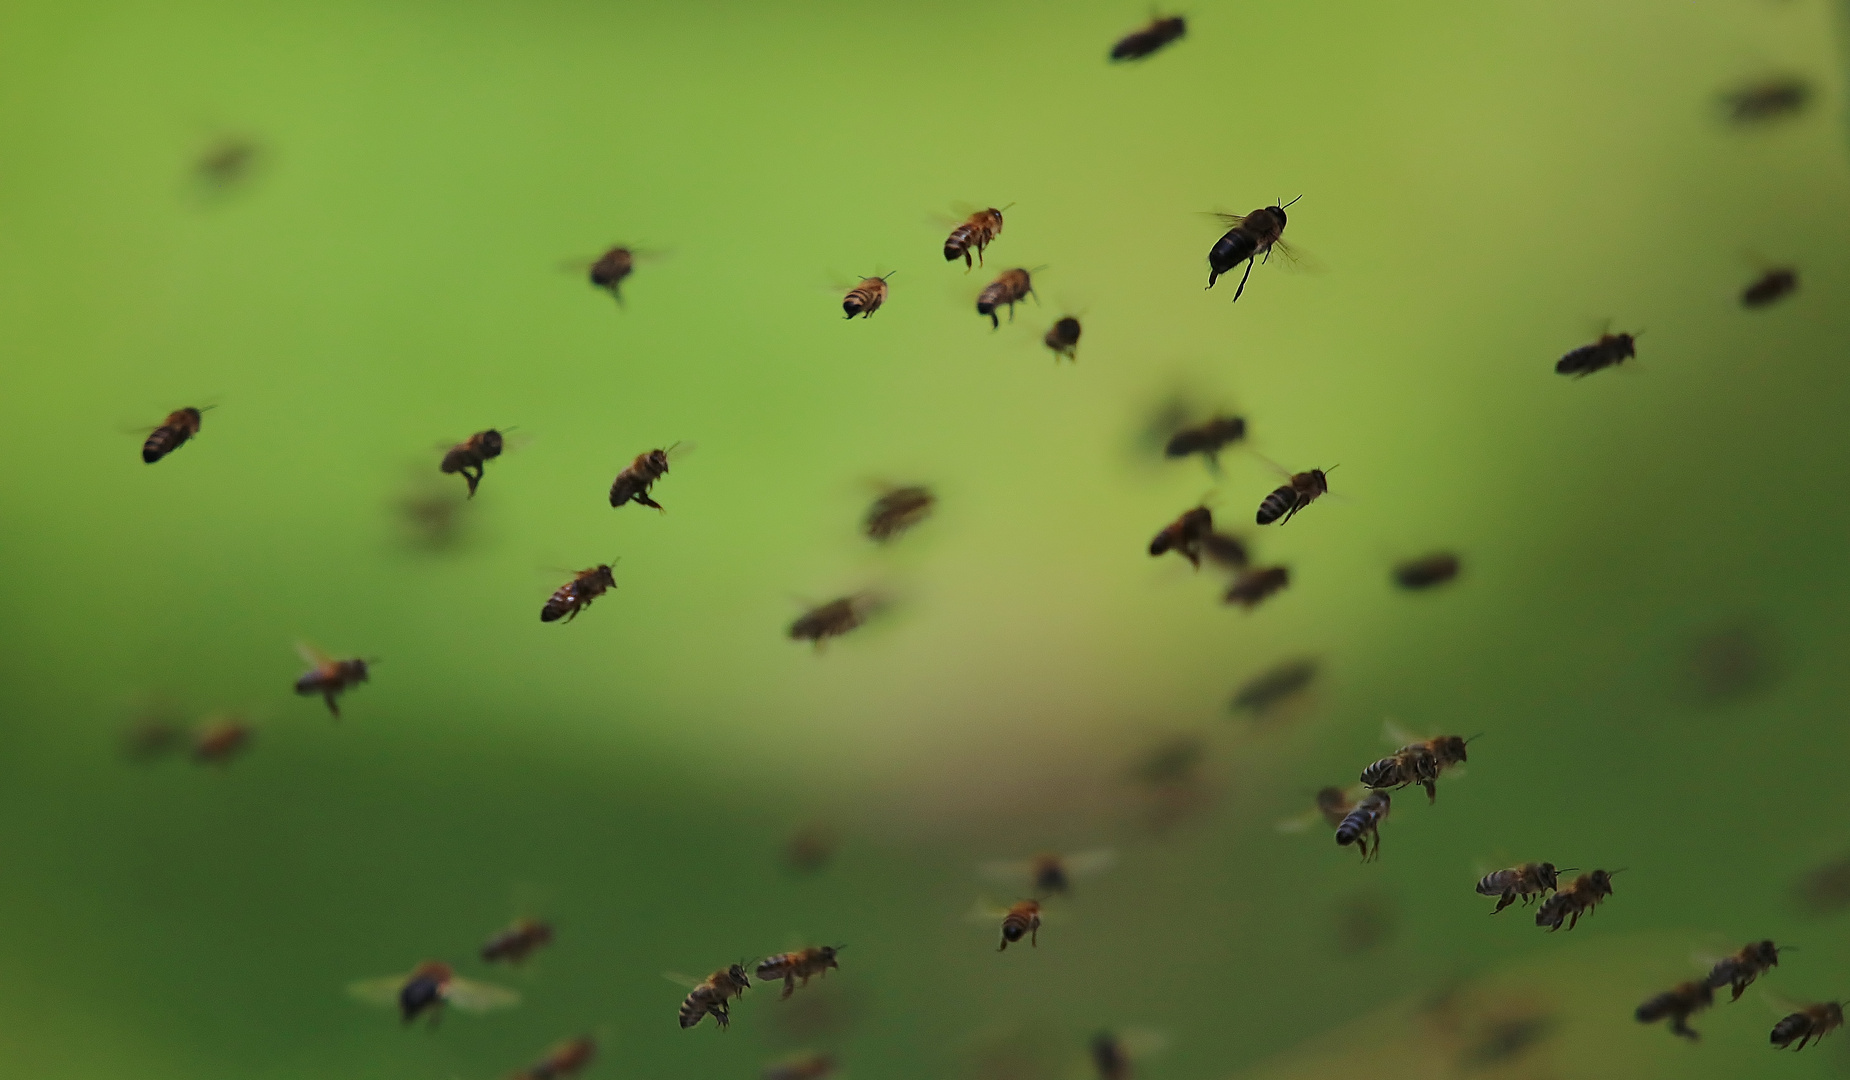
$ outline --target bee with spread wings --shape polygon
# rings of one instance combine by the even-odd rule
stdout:
[[[1026,860],[991,860],[978,865],[983,878],[997,884],[1026,888],[1036,895],[1070,893],[1073,881],[1094,876],[1110,868],[1116,861],[1116,853],[1109,849],[1096,849],[1069,855],[1043,853]]]
[[[336,697],[354,686],[369,681],[369,663],[378,662],[359,658],[337,659],[304,642],[297,642],[296,650],[303,661],[310,666],[310,670],[299,676],[294,686],[295,692],[302,696],[321,695],[331,713],[337,720],[340,716]]]
[[[1000,923],[1001,937],[997,951],[1005,951],[1010,944],[1017,943],[1025,937],[1029,939],[1031,947],[1038,947],[1038,932],[1045,914],[1039,899],[1024,899],[1004,908],[980,899],[967,918],[972,922]]]
[[[484,1012],[518,1005],[521,996],[513,990],[456,976],[449,964],[437,961],[424,961],[405,974],[356,981],[347,987],[349,995],[362,1002],[378,1006],[399,1008],[403,1022],[408,1024],[428,1011],[433,1025],[437,1023],[444,1005],[451,1005],[469,1012]]]
[[[1242,294],[1254,262],[1269,262],[1271,255],[1277,253],[1283,262],[1297,264],[1302,257],[1281,238],[1287,223],[1286,208],[1297,202],[1295,198],[1289,202],[1260,208],[1245,216],[1214,211],[1211,215],[1227,227],[1227,232],[1214,243],[1209,252],[1210,276],[1207,288],[1212,288],[1220,276],[1227,274],[1244,262],[1246,269],[1233,299],[1236,303]]]

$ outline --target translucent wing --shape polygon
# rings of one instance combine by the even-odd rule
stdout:
[[[1398,747],[1409,745],[1423,740],[1401,727],[1394,718],[1386,718],[1383,723],[1383,738],[1389,744]]]
[[[678,972],[670,971],[662,973],[662,977],[671,982],[690,990],[702,984],[703,980],[692,977]]]
[[[1036,865],[1034,860],[990,860],[979,864],[978,870],[981,877],[997,884],[1015,886],[1027,881],[1031,881],[1035,873]],[[1001,918],[1000,912],[996,917]]]
[[[1322,262],[1314,256],[1280,238],[1274,241],[1267,256],[1261,258],[1275,258],[1281,267],[1289,271],[1313,274],[1320,274],[1326,272],[1326,268]]]
[[[671,463],[680,461],[693,452],[698,449],[698,444],[690,441],[679,441],[669,446],[664,451]]]
[[[333,662],[331,657],[314,646],[303,641],[296,641],[295,649],[302,660],[311,667],[318,668]]]
[[[970,911],[965,916],[966,921],[977,922],[998,922],[1009,914],[1009,908],[998,906],[986,900],[978,900]]]
[[[1305,813],[1289,818],[1279,820],[1275,826],[1278,832],[1292,834],[1304,832],[1321,819],[1321,812],[1317,810],[1312,810]]]
[[[1063,862],[1065,871],[1070,878],[1084,878],[1094,876],[1109,869],[1116,862],[1116,852],[1111,849],[1094,849],[1064,857]]]
[[[452,978],[444,989],[445,1002],[467,1011],[482,1012],[519,1005],[520,997],[518,992],[501,986],[460,978]]]
[[[1235,214],[1217,211],[1203,212],[1204,216],[1214,219],[1228,229],[1236,228],[1243,224],[1249,215]]]
[[[1759,991],[1760,998],[1775,1015],[1782,1017],[1801,1011],[1808,1006],[1774,990],[1762,987]]]
[[[1115,1030],[1113,1034],[1121,1047],[1134,1059],[1142,1059],[1162,1052],[1170,1046],[1173,1040],[1166,1032],[1148,1027],[1134,1026]]]
[[[399,995],[407,980],[406,975],[397,975],[359,980],[348,984],[346,990],[349,996],[366,1004],[384,1007],[395,1007],[398,1003]]]

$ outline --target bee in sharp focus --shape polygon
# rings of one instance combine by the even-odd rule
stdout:
[[[1722,95],[1722,102],[1734,122],[1742,124],[1761,123],[1800,112],[1809,104],[1814,90],[1806,80],[1793,76],[1776,76],[1759,82],[1747,84]]]
[[[1468,740],[1458,736],[1440,736],[1431,739],[1407,744],[1392,754],[1376,761],[1362,771],[1360,779],[1366,787],[1400,789],[1416,784],[1426,788],[1430,802],[1436,802],[1436,780],[1447,768],[1465,763]]]
[[[303,696],[322,695],[332,716],[340,718],[337,696],[356,685],[369,681],[369,660],[355,658],[337,660],[305,643],[297,643],[298,654],[312,669],[299,677],[294,686],[296,694]]]
[[[1799,1044],[1792,1049],[1801,1050],[1812,1040],[1821,1038],[1843,1023],[1843,1002],[1828,1002],[1809,1006],[1787,1015],[1776,1024],[1770,1033],[1770,1042],[1775,1049],[1786,1050],[1795,1040]]]
[[[861,626],[869,615],[878,607],[879,601],[871,595],[863,593],[841,598],[808,610],[789,625],[788,636],[794,640],[809,640],[819,652],[827,639],[845,634]]]
[[[1495,871],[1485,875],[1476,884],[1476,892],[1482,896],[1499,896],[1498,904],[1491,914],[1495,915],[1519,899],[1525,905],[1558,887],[1558,875],[1578,869],[1571,867],[1557,869],[1551,862],[1531,862],[1515,867]]]
[[[465,478],[468,488],[468,496],[472,498],[485,472],[485,462],[500,456],[504,448],[504,437],[501,431],[491,428],[473,434],[468,439],[449,448],[445,453],[440,465],[440,472],[447,475],[460,473]]]
[[[162,424],[152,429],[142,446],[142,461],[151,465],[176,450],[200,432],[203,411],[208,411],[212,406],[202,408],[188,407],[177,410],[169,414]]]
[[[517,966],[525,962],[530,955],[553,940],[554,927],[546,922],[528,918],[518,918],[509,926],[490,937],[480,949],[480,957],[484,963],[506,962]]]
[[[679,1022],[682,1029],[694,1027],[707,1015],[711,1014],[722,1031],[729,1025],[728,999],[740,996],[751,985],[743,964],[734,964],[716,971],[705,979],[697,982],[669,974],[670,980],[692,986],[679,1009]]]
[[[611,564],[602,564],[576,572],[574,577],[556,590],[542,606],[541,622],[552,622],[563,618],[568,623],[607,591],[616,588]]]
[[[1282,662],[1251,679],[1237,691],[1231,703],[1234,709],[1259,714],[1264,713],[1307,688],[1315,678],[1318,666],[1314,659],[1301,658]]]
[[[999,329],[1000,321],[994,312],[997,307],[1007,304],[1012,322],[1015,304],[1034,294],[1029,269],[1015,268],[1005,271],[980,291],[976,304],[978,315],[991,318],[993,329]]]
[[[1294,257],[1290,247],[1281,239],[1287,222],[1286,208],[1298,201],[1295,197],[1291,202],[1260,208],[1248,215],[1214,214],[1229,230],[1213,244],[1209,252],[1210,278],[1207,287],[1212,289],[1218,278],[1244,262],[1246,269],[1234,298],[1235,303],[1240,298],[1255,261],[1268,262],[1274,249],[1284,258]]]
[[[1741,293],[1741,304],[1750,309],[1766,307],[1794,292],[1798,285],[1797,271],[1791,267],[1769,269]]]
[[[1158,557],[1172,550],[1178,553],[1198,569],[1204,540],[1213,531],[1213,517],[1211,511],[1204,503],[1186,511],[1159,532],[1149,544],[1148,551],[1151,556]]]
[[[1327,473],[1337,466],[1332,466],[1330,470],[1314,469],[1289,475],[1288,482],[1278,487],[1263,500],[1256,513],[1256,524],[1263,526],[1284,519],[1280,523],[1287,523],[1297,513],[1328,492]]]
[[[1347,815],[1357,807],[1364,791],[1359,785],[1346,789],[1334,786],[1326,786],[1315,794],[1315,808],[1303,814],[1279,821],[1277,825],[1278,831],[1289,833],[1304,832],[1311,824],[1320,819],[1332,830],[1339,828]]]
[[[1428,589],[1449,582],[1457,576],[1461,567],[1459,556],[1451,553],[1439,552],[1397,564],[1393,572],[1394,580],[1401,588],[1413,591]]]
[[[805,988],[813,976],[825,975],[828,969],[840,969],[836,957],[841,947],[819,946],[773,955],[758,962],[754,974],[762,982],[772,982],[782,978],[785,984],[782,998],[788,999],[795,990],[799,978]]]
[[[1029,938],[1031,947],[1037,947],[1038,932],[1042,919],[1041,905],[1038,900],[1028,899],[1017,902],[1001,914],[1001,938],[997,951],[1003,951],[1012,943],[1018,943],[1025,935]]]
[[[838,1062],[832,1055],[812,1052],[797,1055],[769,1065],[761,1072],[761,1080],[823,1080],[837,1069]]]
[[[359,981],[348,986],[349,995],[370,1004],[398,1007],[404,1023],[408,1024],[428,1011],[433,1025],[437,1024],[443,1005],[453,1005],[466,1011],[479,1012],[516,1005],[520,999],[516,992],[497,986],[456,977],[450,965],[436,961],[424,961],[407,974]]]
[[[1282,566],[1248,568],[1241,570],[1225,592],[1223,599],[1225,603],[1240,606],[1250,611],[1266,599],[1290,585],[1290,575],[1288,567]]]
[[[1649,1024],[1666,1018],[1670,1019],[1669,1030],[1674,1034],[1695,1041],[1700,1039],[1699,1033],[1687,1026],[1687,1020],[1693,1014],[1709,1007],[1713,999],[1712,990],[1705,982],[1692,981],[1683,983],[1640,1004],[1634,1012],[1637,1022]]]
[[[1215,416],[1199,424],[1176,431],[1169,439],[1163,451],[1167,458],[1181,458],[1198,453],[1203,455],[1212,467],[1218,465],[1218,455],[1226,446],[1244,439],[1246,432],[1246,420],[1236,416]]]
[[[900,535],[929,516],[935,504],[935,497],[929,488],[922,486],[888,487],[870,506],[864,519],[863,530],[868,539],[883,543]]]
[[[973,213],[964,221],[952,229],[944,244],[944,256],[947,261],[954,261],[961,256],[966,261],[967,271],[972,266],[971,251],[975,252],[977,262],[981,262],[985,248],[999,236],[1003,228],[1002,210],[990,208]]]
[[[1055,353],[1057,360],[1061,358],[1076,362],[1076,352],[1082,331],[1081,323],[1078,318],[1071,316],[1063,316],[1054,323],[1044,336],[1043,341],[1046,347]]]
[[[1777,966],[1779,961],[1779,948],[1772,940],[1762,940],[1745,946],[1732,955],[1722,958],[1713,965],[1705,981],[1713,989],[1731,985],[1732,991],[1731,1001],[1738,1001],[1744,991],[1762,974]]]
[[[553,1046],[540,1061],[513,1075],[512,1080],[557,1080],[574,1075],[589,1065],[596,1055],[597,1045],[591,1036],[581,1036]]]
[[[1151,55],[1185,36],[1186,20],[1179,16],[1154,16],[1149,24],[1125,36],[1116,42],[1109,53],[1112,61],[1140,60]]]
[[[864,278],[846,294],[842,305],[847,319],[851,320],[857,316],[868,318],[884,303],[888,295],[887,279],[898,272],[894,271],[882,276],[872,276]]]
[[[1391,809],[1391,798],[1385,791],[1371,791],[1342,819],[1335,831],[1336,843],[1340,846],[1357,845],[1362,854],[1362,862],[1378,860],[1381,843],[1378,827],[1388,816]],[[1372,848],[1369,841],[1373,837]]]
[[[1608,872],[1597,869],[1581,875],[1542,902],[1536,914],[1536,926],[1546,926],[1551,933],[1559,929],[1565,920],[1568,924],[1567,929],[1572,930],[1581,916],[1594,910],[1602,900],[1613,892],[1610,882],[1611,876],[1619,871]]]
[[[979,868],[985,878],[999,884],[1029,886],[1036,895],[1065,894],[1071,891],[1073,881],[1093,876],[1110,868],[1116,861],[1116,853],[1108,849],[1098,849],[1067,855],[1045,852],[1027,860],[986,861]]]
[[[609,497],[611,506],[616,508],[632,501],[661,511],[665,508],[649,496],[652,485],[669,472],[671,458],[682,444],[676,443],[666,448],[646,451],[636,456],[631,463],[618,474],[612,484]]]
[[[254,735],[254,728],[248,723],[235,717],[206,723],[194,733],[192,753],[194,760],[199,763],[224,765],[247,748]]]
[[[1637,335],[1626,333],[1615,334],[1605,333],[1594,343],[1577,348],[1562,356],[1557,362],[1555,370],[1558,374],[1581,378],[1600,370],[1620,364],[1627,359],[1635,357],[1635,340]]]

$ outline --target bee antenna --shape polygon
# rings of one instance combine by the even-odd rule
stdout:
[[[1556,874],[1562,874],[1577,872],[1580,868],[1576,867],[1562,867],[1557,869]]]
[[[998,210],[998,213],[1005,211],[1013,207],[1016,203],[1015,201],[1011,201],[1010,203],[1003,207]]]
[[[891,277],[896,275],[898,271],[894,270],[882,276],[881,280],[885,281]]]
[[[210,411],[216,408],[217,404],[204,405],[206,406],[199,407],[198,411],[202,412],[206,411]]]
[[[1289,202],[1280,204],[1276,204],[1282,209],[1287,208],[1303,197],[1301,194]]]
[[[1470,737],[1465,740],[1467,744],[1474,741],[1479,738],[1483,737],[1484,733],[1481,732]]]

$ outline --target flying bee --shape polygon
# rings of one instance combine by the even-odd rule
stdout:
[[[541,622],[552,622],[564,617],[568,623],[608,590],[616,588],[611,564],[601,564],[577,572],[572,579],[557,589],[542,606]]]
[[[982,864],[979,869],[985,878],[998,884],[1029,886],[1035,895],[1065,894],[1071,891],[1073,881],[1094,876],[1110,868],[1116,861],[1116,853],[1108,849],[1097,849],[1069,855],[1043,853],[1026,860],[989,861]]]
[[[1279,831],[1289,833],[1304,832],[1315,821],[1320,819],[1332,830],[1337,829],[1350,812],[1356,808],[1364,791],[1359,785],[1346,789],[1327,785],[1315,794],[1315,808],[1301,815],[1279,821],[1276,826]]]
[[[992,329],[999,329],[1000,321],[994,312],[997,307],[1007,304],[1012,322],[1015,304],[1035,294],[1032,287],[1030,271],[1021,267],[1004,271],[994,280],[980,291],[976,303],[978,315],[992,319]]]
[[[1563,921],[1567,921],[1569,930],[1574,929],[1579,917],[1595,909],[1602,900],[1613,893],[1610,877],[1620,871],[1607,872],[1597,869],[1581,875],[1542,902],[1536,914],[1536,926],[1546,926],[1551,933],[1559,929]],[[1704,992],[1706,998],[1708,989],[1705,985]]]
[[[794,640],[809,640],[819,652],[827,639],[845,634],[859,627],[879,605],[878,598],[863,593],[844,597],[810,609],[793,621],[788,630],[789,637]]]
[[[923,486],[888,487],[870,506],[863,521],[863,531],[868,538],[883,543],[896,537],[924,520],[932,511],[936,500],[930,489]]]
[[[504,448],[504,437],[501,431],[491,428],[473,434],[468,439],[449,448],[440,463],[440,472],[446,475],[461,473],[468,485],[468,496],[472,498],[484,474],[485,462],[501,455]]]
[[[1532,862],[1486,874],[1476,883],[1476,892],[1482,896],[1499,896],[1499,902],[1491,914],[1495,915],[1519,899],[1526,905],[1544,894],[1557,888],[1558,875],[1578,868],[1570,867],[1558,869],[1550,862]]]
[[[1699,1033],[1686,1026],[1690,1016],[1712,1005],[1712,988],[1703,982],[1691,981],[1682,983],[1641,1003],[1634,1012],[1638,1022],[1649,1024],[1666,1018],[1670,1019],[1669,1030],[1674,1034],[1695,1041],[1700,1038]]]
[[[1078,318],[1071,316],[1063,316],[1054,323],[1044,336],[1043,342],[1047,348],[1054,352],[1057,360],[1061,358],[1076,362],[1076,352],[1082,331],[1081,323]]]
[[[228,718],[203,725],[194,733],[192,752],[195,761],[204,764],[226,764],[246,748],[254,736],[254,728],[248,723],[235,718]]]
[[[954,261],[961,256],[966,261],[967,271],[971,266],[971,251],[975,251],[977,262],[981,262],[986,247],[999,236],[1003,228],[1002,210],[990,208],[973,213],[963,222],[952,229],[944,244],[944,255],[947,261]]]
[[[1292,249],[1282,241],[1282,235],[1287,223],[1286,208],[1298,201],[1295,197],[1291,202],[1260,208],[1248,215],[1214,214],[1229,230],[1213,244],[1209,252],[1210,276],[1207,288],[1212,288],[1218,278],[1244,262],[1246,269],[1234,298],[1235,303],[1240,298],[1255,261],[1268,262],[1275,249],[1284,259],[1296,259]]]
[[[1792,887],[1792,899],[1811,914],[1821,916],[1835,913],[1850,904],[1850,857],[1838,857],[1817,866],[1806,872]]]
[[[984,913],[991,918],[999,916],[1001,920],[1001,938],[997,951],[1003,951],[1012,943],[1017,943],[1025,936],[1029,938],[1031,947],[1037,947],[1038,930],[1042,921],[1042,910],[1038,899],[1021,900],[1004,911],[989,910]]]
[[[636,456],[631,463],[618,474],[612,484],[609,497],[611,506],[615,509],[631,501],[662,511],[663,507],[651,498],[649,493],[653,484],[669,472],[670,463],[681,443],[677,442],[664,449],[646,451]]]
[[[1249,553],[1243,541],[1234,535],[1218,532],[1210,532],[1201,540],[1201,552],[1204,557],[1225,569],[1239,571],[1246,568],[1250,561]]]
[[[357,658],[337,660],[305,643],[297,643],[298,655],[312,668],[297,679],[294,687],[297,694],[303,696],[322,695],[331,714],[338,719],[340,714],[336,698],[353,686],[369,681],[369,661]]]
[[[1223,598],[1225,603],[1237,605],[1250,611],[1267,598],[1288,586],[1290,578],[1289,568],[1283,566],[1248,568],[1241,570],[1228,588]]]
[[[208,411],[212,406],[202,408],[188,407],[177,410],[169,414],[162,424],[152,429],[142,446],[142,461],[151,465],[179,448],[200,432],[203,411]]]
[[[1278,487],[1264,499],[1257,510],[1256,523],[1263,526],[1283,518],[1280,524],[1287,523],[1297,513],[1328,492],[1327,471],[1334,471],[1335,465],[1330,470],[1314,469],[1289,475],[1288,482]]]
[[[801,873],[815,873],[827,866],[834,856],[838,843],[835,832],[824,822],[812,822],[798,828],[786,841],[783,852],[783,860],[791,869]]]
[[[1243,440],[1246,433],[1246,421],[1242,417],[1217,415],[1199,424],[1176,431],[1169,439],[1163,451],[1167,458],[1181,458],[1198,453],[1203,455],[1212,466],[1217,466],[1219,452],[1230,444]]]
[[[1813,91],[1809,82],[1794,76],[1777,76],[1755,83],[1746,84],[1722,95],[1722,102],[1733,121],[1743,124],[1761,123],[1802,111],[1810,102]]]
[[[837,1069],[838,1062],[832,1055],[812,1052],[797,1055],[769,1065],[761,1073],[762,1080],[823,1080]]]
[[[424,961],[407,974],[359,981],[348,986],[350,996],[369,1004],[398,1007],[404,1023],[408,1024],[427,1011],[434,1026],[438,1022],[443,1005],[453,1005],[466,1011],[479,1012],[514,1006],[520,1002],[519,994],[509,989],[457,977],[449,964],[436,961]]]
[[[751,986],[743,964],[734,964],[716,971],[704,980],[696,981],[672,974],[665,976],[672,981],[691,987],[679,1010],[679,1022],[682,1029],[694,1027],[707,1015],[712,1015],[719,1029],[724,1030],[729,1024],[728,1000],[739,996]]]
[[[1777,966],[1779,961],[1779,949],[1772,940],[1762,940],[1745,946],[1732,955],[1722,958],[1714,964],[1705,980],[1706,984],[1713,989],[1731,985],[1732,993],[1730,1001],[1738,1001],[1742,994],[1760,975]]]
[[[1135,1062],[1158,1052],[1168,1046],[1168,1039],[1163,1033],[1143,1028],[1132,1028],[1118,1031],[1107,1030],[1096,1033],[1088,1043],[1088,1052],[1098,1080],[1132,1080]]]
[[[839,968],[836,958],[841,947],[819,946],[773,955],[758,962],[754,974],[762,982],[784,981],[783,999],[789,998],[796,988],[798,978],[805,987],[813,976],[826,976],[826,970]]]
[[[1262,715],[1307,688],[1314,681],[1318,666],[1314,659],[1300,658],[1282,662],[1252,678],[1237,691],[1231,703],[1234,709]]]
[[[506,962],[516,966],[522,964],[538,949],[551,943],[555,928],[547,922],[522,917],[515,920],[512,924],[490,937],[480,949],[480,957],[484,963]]]
[[[868,318],[884,303],[888,295],[887,279],[894,275],[897,270],[882,276],[872,276],[864,278],[846,294],[842,304],[847,319],[851,320],[857,316]]]
[[[1810,1040],[1820,1039],[1843,1023],[1843,1002],[1828,1002],[1809,1006],[1787,1015],[1776,1024],[1770,1033],[1770,1042],[1775,1049],[1786,1049],[1796,1040],[1799,1044],[1793,1049],[1801,1051]]]
[[[624,301],[620,290],[622,282],[632,274],[638,253],[629,247],[618,245],[610,248],[588,265],[587,272],[589,282],[595,287],[607,291],[620,307]],[[578,267],[585,267],[581,262]]]
[[[1178,16],[1164,17],[1155,15],[1149,24],[1125,36],[1116,42],[1109,53],[1112,61],[1140,60],[1151,55],[1185,36],[1186,30],[1185,18]]]
[[[1436,780],[1448,768],[1466,762],[1467,739],[1457,736],[1440,736],[1430,739],[1405,745],[1393,754],[1378,760],[1363,770],[1360,779],[1366,787],[1399,789],[1418,784],[1426,789],[1430,802],[1436,802]]]
[[[556,1045],[550,1049],[540,1061],[514,1075],[510,1080],[557,1080],[574,1075],[586,1067],[595,1058],[597,1047],[596,1041],[591,1036],[581,1036]]]
[[[1211,511],[1204,503],[1186,511],[1159,532],[1150,543],[1148,548],[1150,556],[1159,557],[1173,549],[1198,569],[1204,540],[1213,531],[1213,517]]]
[[[1768,306],[1797,290],[1798,280],[1795,268],[1771,268],[1742,292],[1741,301],[1746,308],[1754,309]]]
[[[1558,374],[1581,378],[1600,370],[1620,364],[1627,359],[1635,357],[1635,339],[1637,335],[1626,333],[1615,334],[1605,333],[1594,343],[1577,348],[1562,356],[1557,362],[1555,369]]]
[[[1457,555],[1445,552],[1439,552],[1400,563],[1394,568],[1393,575],[1395,581],[1401,588],[1413,591],[1428,589],[1453,580],[1459,572],[1461,564]]]
[[[259,156],[259,147],[248,138],[230,136],[219,140],[206,150],[195,162],[194,171],[196,178],[207,187],[219,191],[229,190],[249,175]]]
[[[1357,845],[1362,854],[1363,863],[1378,859],[1381,840],[1378,830],[1379,826],[1388,816],[1391,809],[1391,799],[1385,791],[1370,791],[1342,820],[1335,830],[1335,839],[1339,846]],[[1372,848],[1369,842],[1370,837],[1374,838]]]

